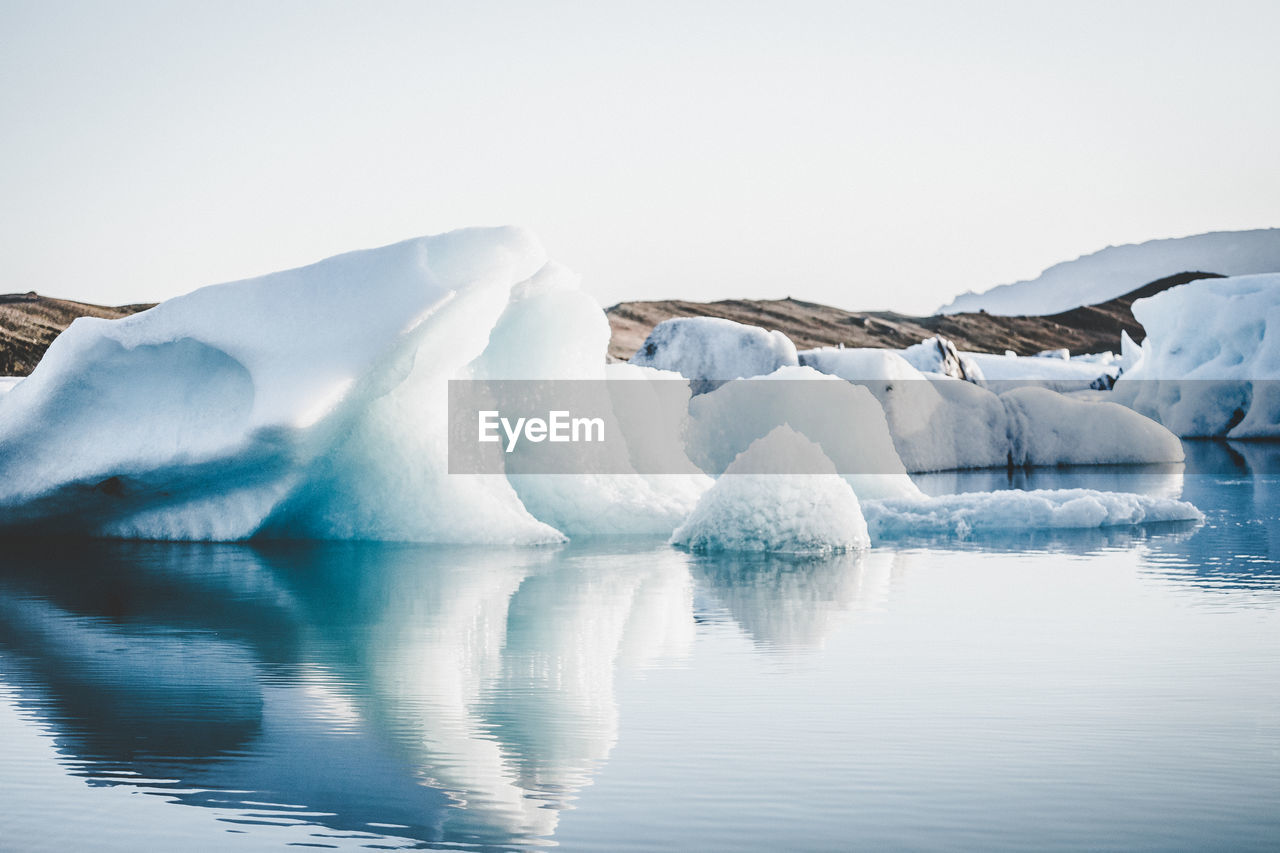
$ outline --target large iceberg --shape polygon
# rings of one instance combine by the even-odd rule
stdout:
[[[1155,419],[1181,436],[1226,436],[1232,438],[1268,438],[1280,436],[1280,273],[1194,281],[1134,302],[1133,312],[1148,334],[1139,354],[1126,355],[1134,363],[1118,380],[1113,391],[1116,399]]]
[[[32,374],[0,399],[0,524],[139,538],[231,540],[262,533],[291,536],[527,543],[562,539],[560,532],[531,516],[504,477],[446,475],[446,384],[489,348],[491,331],[519,283],[531,280],[548,261],[536,239],[520,228],[470,229],[339,256],[302,268],[199,290],[120,321],[79,318],[55,342]]]

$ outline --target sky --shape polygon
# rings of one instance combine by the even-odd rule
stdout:
[[[471,225],[523,224],[606,305],[625,299],[801,298],[852,308],[929,312],[960,292],[1032,277],[1045,267],[1111,245],[1218,230],[1280,226],[1280,55],[1278,2],[725,2],[292,2],[0,2],[0,292],[34,291],[103,304],[162,300],[200,286],[309,263],[334,254]]]

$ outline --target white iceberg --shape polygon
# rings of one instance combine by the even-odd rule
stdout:
[[[1049,356],[1044,354],[1028,357],[1020,357],[1013,353],[999,354],[966,352],[961,354],[977,366],[986,380],[998,388],[1007,387],[1012,383],[1034,383],[1042,387],[1058,391],[1070,391],[1099,387],[1105,382],[1102,377],[1114,378],[1119,371],[1113,364],[1092,359],[1072,358],[1065,356]]]
[[[694,382],[694,390],[699,392],[715,387],[725,380],[767,375],[780,367],[799,364],[795,346],[785,334],[720,318],[693,317],[669,319],[657,325],[630,361],[634,365],[658,368],[678,373]]]
[[[867,548],[870,544],[857,496],[817,445],[783,425],[745,449],[697,504],[691,516],[672,534],[671,543],[695,551],[723,551],[814,554]]]
[[[1113,392],[1117,400],[1156,419],[1180,436],[1224,436],[1232,438],[1270,438],[1280,436],[1280,273],[1194,281],[1134,302],[1134,314],[1147,332],[1140,356],[1129,354],[1133,364],[1118,381]]]
[[[97,535],[169,539],[241,539],[260,533],[280,536],[514,543],[558,541],[562,534],[529,514],[505,478],[447,474],[447,383],[490,347],[490,333],[518,285],[531,280],[548,263],[538,241],[520,228],[470,229],[339,256],[307,267],[202,289],[121,320],[78,319],[54,342],[33,374],[0,398],[0,521],[8,527],[66,529]],[[539,342],[574,339],[575,329],[539,329]]]
[[[864,386],[880,401],[894,444],[906,470],[911,473],[967,468],[1092,464],[1180,462],[1184,456],[1177,438],[1160,425],[1124,407],[1060,394],[1038,387],[1013,388],[1001,395],[972,383],[922,374],[894,351],[826,348],[801,352],[804,364]],[[1072,362],[1031,358],[1017,361],[1056,365]]]
[[[689,418],[685,433],[689,457],[705,472],[719,476],[750,445],[785,424],[818,445],[837,470],[847,480],[859,498],[887,497],[919,494],[897,452],[882,409],[875,397],[865,388],[822,374],[809,367],[783,367],[766,377],[730,381],[715,390],[693,398],[689,404]]]

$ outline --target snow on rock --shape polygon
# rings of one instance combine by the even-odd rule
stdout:
[[[694,393],[703,393],[730,379],[766,375],[783,366],[799,364],[795,346],[783,333],[713,317],[671,318],[657,325],[631,360],[631,364],[673,371],[693,381]]]
[[[1084,489],[1035,491],[1000,491],[921,498],[905,498],[866,502],[863,507],[871,537],[876,542],[926,535],[953,535],[962,538],[986,532],[1035,529],[1094,528],[1180,521],[1200,522],[1204,517],[1192,504],[1177,500],[1135,494]]]
[[[1226,436],[1232,438],[1268,438],[1280,435],[1280,274],[1197,280],[1134,302],[1133,312],[1148,334],[1136,363],[1123,374],[1113,391],[1117,400],[1156,419],[1181,436]]]
[[[3,394],[11,390],[20,382],[24,379],[24,377],[16,376],[4,376],[0,378],[0,394]]]
[[[937,311],[944,314],[984,311],[999,315],[1045,315],[1106,301],[1162,278],[1182,272],[1198,271],[1237,276],[1261,273],[1280,272],[1280,229],[1260,229],[1248,231],[1218,232],[1111,247],[1050,267],[1034,279],[996,287],[981,293],[965,293]]]
[[[490,332],[516,285],[533,277],[547,261],[538,240],[519,228],[469,229],[338,256],[307,267],[198,290],[119,321],[81,318],[56,339],[33,374],[0,399],[0,516],[7,525],[139,538],[232,540],[262,533],[284,536],[524,543],[560,540],[562,535],[529,514],[505,478],[447,476],[446,384],[487,348]]]
[[[870,543],[857,496],[817,445],[787,426],[780,426],[756,441],[734,460],[671,538],[671,543],[695,551],[728,551],[815,554],[866,548]]]

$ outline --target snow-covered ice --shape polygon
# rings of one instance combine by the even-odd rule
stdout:
[[[1214,232],[1179,238],[1155,240],[1143,243],[1108,247],[1097,252],[1049,267],[1034,279],[996,287],[981,293],[967,292],[940,309],[938,313],[976,312],[982,310],[999,315],[1043,315],[1106,301],[1134,290],[1148,283],[1183,272],[1207,272],[1236,276],[1280,271],[1280,228]]]
[[[869,544],[866,525],[855,494],[846,481],[837,475],[835,467],[823,454],[820,447],[788,427],[781,425],[743,451],[699,502],[690,516],[672,535],[671,543],[696,551],[731,551],[810,554],[866,548]]]
[[[634,365],[652,367],[676,372],[693,381],[695,393],[708,390],[729,379],[766,375],[781,367],[799,364],[794,344],[782,333],[719,318],[693,317],[666,320],[655,327],[629,362]]]
[[[896,450],[880,404],[868,389],[820,373],[810,367],[782,367],[767,377],[731,381],[690,401],[686,440],[690,458],[709,474],[719,475],[750,445],[784,423],[817,444],[861,498],[918,495]]]
[[[921,374],[895,351],[826,348],[801,352],[803,364],[865,386],[880,401],[896,448],[908,473],[1000,466],[1179,462],[1184,456],[1175,436],[1155,422],[1119,405],[1065,396],[1039,387],[1014,388],[1000,395],[977,384]],[[1015,359],[1051,366],[1075,364],[1053,359]]]
[[[1280,436],[1280,273],[1194,281],[1134,302],[1133,312],[1148,334],[1139,354],[1126,355],[1135,363],[1119,379],[1113,392],[1116,400],[1156,419],[1181,436],[1226,436],[1232,438],[1268,438]]]

